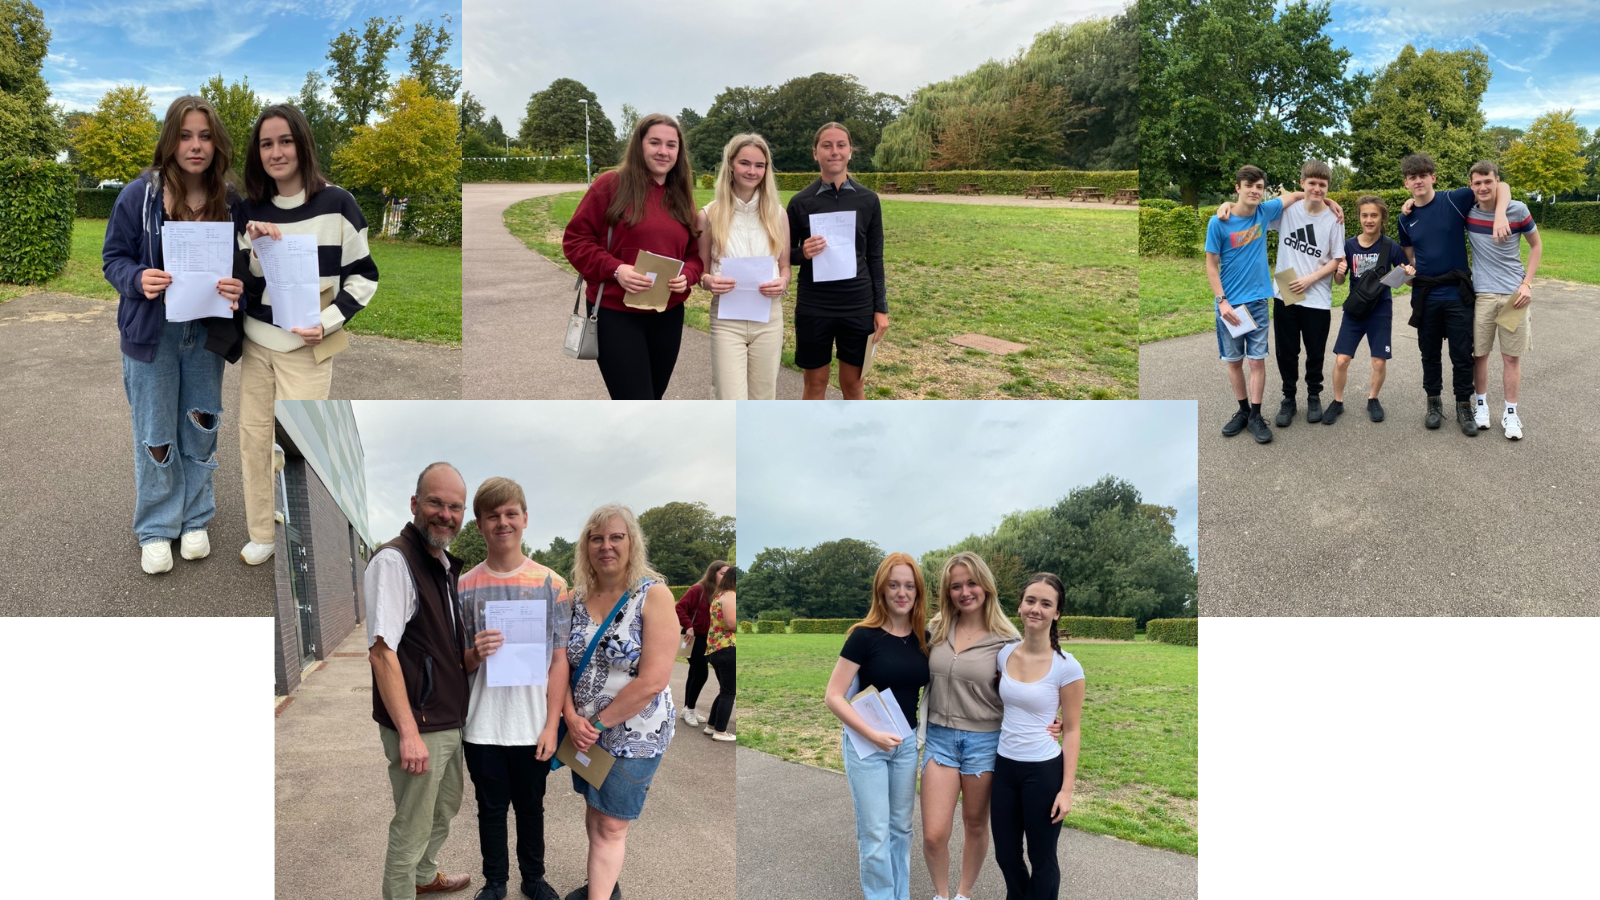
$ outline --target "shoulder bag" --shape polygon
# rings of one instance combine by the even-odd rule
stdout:
[[[584,279],[580,273],[576,282],[576,295],[572,313],[569,318],[564,344],[565,355],[580,360],[598,360],[598,313],[604,289],[603,285],[599,288],[593,310],[587,314],[579,312],[585,300]],[[613,228],[608,226],[606,250],[609,255]]]

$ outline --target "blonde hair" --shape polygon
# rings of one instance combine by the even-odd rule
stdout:
[[[588,552],[589,540],[613,518],[621,518],[629,540],[629,552],[624,573],[625,589],[632,590],[641,579],[650,578],[665,583],[665,578],[650,567],[647,557],[646,540],[632,510],[625,505],[613,503],[597,508],[588,518],[579,536],[574,556],[572,582],[574,591],[587,597],[599,585],[599,575],[590,561]]]
[[[486,511],[492,511],[511,502],[517,503],[526,515],[528,508],[525,494],[520,485],[511,479],[495,476],[485,480],[474,494],[472,505],[475,519],[481,519]]]
[[[920,651],[926,656],[928,652],[928,642],[926,632],[926,605],[927,591],[921,568],[913,557],[900,551],[888,555],[880,564],[873,578],[871,603],[868,614],[862,621],[851,626],[847,633],[859,627],[881,628],[887,625],[890,620],[886,596],[887,586],[892,568],[898,565],[909,566],[912,572],[915,589],[915,596],[908,617],[910,627],[917,640]]]
[[[736,208],[734,186],[734,161],[740,151],[747,147],[756,146],[766,159],[767,169],[763,183],[756,192],[757,215],[767,234],[769,247],[776,258],[785,251],[783,231],[785,213],[780,201],[774,177],[772,155],[768,144],[758,133],[737,134],[726,143],[714,187],[714,198],[707,206],[707,230],[713,259],[721,257],[726,246]]]
[[[961,551],[950,557],[944,564],[939,577],[939,610],[930,624],[929,643],[937,645],[947,640],[959,617],[959,612],[948,600],[952,569],[957,566],[965,566],[984,592],[982,613],[988,632],[1007,638],[1020,639],[1021,635],[1007,617],[999,601],[995,579],[985,562],[976,554],[970,551]]]

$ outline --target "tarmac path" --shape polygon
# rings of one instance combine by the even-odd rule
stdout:
[[[1236,409],[1211,332],[1145,344],[1140,350],[1140,398],[1198,400],[1200,447],[1199,595],[1201,615],[1600,615],[1600,472],[1596,466],[1600,427],[1589,398],[1600,363],[1600,287],[1541,279],[1535,282],[1532,349],[1524,361],[1519,409],[1526,437],[1507,441],[1498,423],[1504,408],[1498,351],[1490,358],[1491,431],[1468,439],[1455,424],[1447,355],[1444,361],[1446,421],[1439,431],[1426,431],[1417,334],[1398,309],[1392,335],[1393,355],[1381,396],[1387,419],[1373,424],[1365,413],[1371,366],[1364,344],[1352,364],[1343,415],[1334,426],[1306,423],[1303,384],[1298,418],[1266,445],[1256,445],[1247,432],[1229,440],[1219,430]],[[1263,413],[1270,426],[1282,396],[1275,358],[1268,361]],[[1325,369],[1324,407],[1332,400],[1332,347],[1343,311],[1334,310]]]
[[[183,561],[174,545],[174,569],[162,576],[147,576],[139,567],[139,547],[130,527],[134,497],[131,421],[123,386],[115,303],[58,294],[34,293],[0,305],[0,397],[4,398],[4,425],[0,429],[0,496],[10,513],[0,520],[0,615],[141,616],[271,616],[274,608],[272,566],[248,567],[237,556],[246,539],[237,439],[238,367],[226,366],[222,396],[224,411],[214,483],[217,511],[209,529],[212,554],[202,561]],[[351,349],[337,358],[331,396],[338,398],[384,399],[403,397],[441,399],[459,396],[460,349],[351,334]]]
[[[314,667],[288,701],[280,699],[276,719],[276,896],[285,900],[377,896],[393,802],[377,726],[371,718],[371,670],[366,658],[365,627],[360,625],[327,660]],[[621,880],[624,896],[636,900],[733,900],[735,861],[733,745],[718,743],[682,723],[681,710],[674,738],[653,782],[643,814],[630,829]],[[584,800],[572,790],[569,772],[551,774],[545,799],[546,878],[562,897],[585,882]],[[472,885],[458,897],[472,897],[483,884],[474,793],[470,777],[464,774],[464,800],[439,858],[442,869],[450,874],[472,873]],[[687,665],[675,662],[671,685],[675,702],[681,703]],[[713,676],[699,698],[699,711],[706,715],[717,689]],[[520,897],[513,845],[508,846],[513,868],[509,896]],[[514,811],[508,824],[514,842]]]
[[[767,900],[861,897],[853,804],[844,774],[790,762],[742,746],[738,751],[739,896]],[[1198,863],[1197,858],[1063,827],[1057,850],[1062,869],[1061,896],[1081,900],[1177,900],[1197,897]],[[933,896],[932,884],[922,854],[920,798],[914,817],[910,869],[912,898]],[[1005,887],[991,849],[973,894],[981,898],[1004,897]],[[958,877],[963,831],[957,818],[951,842],[952,878]]]

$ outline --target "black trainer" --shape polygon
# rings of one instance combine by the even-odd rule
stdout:
[[[1319,395],[1313,394],[1308,395],[1307,416],[1308,423],[1316,423],[1322,421],[1324,413],[1320,401]]]
[[[1258,444],[1265,444],[1272,440],[1272,432],[1263,419],[1258,415],[1253,415],[1248,418],[1247,426],[1252,433],[1255,439]]]
[[[1294,398],[1290,396],[1285,396],[1280,405],[1280,408],[1275,418],[1275,423],[1278,427],[1283,428],[1288,427],[1292,422],[1297,410],[1296,402]]]
[[[507,886],[504,884],[499,884],[485,883],[474,896],[474,900],[505,900],[507,893]]]
[[[1249,418],[1249,413],[1245,410],[1239,410],[1234,415],[1222,428],[1222,432],[1223,436],[1228,437],[1236,436],[1244,429]]]
[[[1369,398],[1367,406],[1370,419],[1374,422],[1382,422],[1385,417],[1385,412],[1378,398]]]
[[[1429,397],[1427,400],[1427,410],[1425,416],[1425,427],[1431,430],[1436,430],[1441,427],[1442,421],[1442,409],[1441,402],[1439,397]]]
[[[1344,411],[1344,404],[1340,401],[1336,400],[1331,402],[1322,415],[1321,420],[1324,425],[1333,425],[1337,419]]]
[[[588,884],[586,883],[565,896],[565,900],[587,900],[588,896]],[[622,894],[620,888],[620,882],[613,887],[609,900],[621,900]]]
[[[1476,436],[1479,430],[1475,420],[1475,414],[1472,403],[1468,401],[1458,401],[1456,405],[1457,410],[1456,417],[1463,434],[1467,436]]]
[[[532,885],[525,881],[521,882],[520,889],[522,894],[535,900],[561,900],[560,895],[542,878]]]

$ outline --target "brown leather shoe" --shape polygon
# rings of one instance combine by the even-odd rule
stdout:
[[[463,890],[470,884],[471,876],[466,874],[454,876],[446,876],[443,872],[438,872],[434,881],[428,884],[416,886],[417,895],[436,892],[451,892]]]

